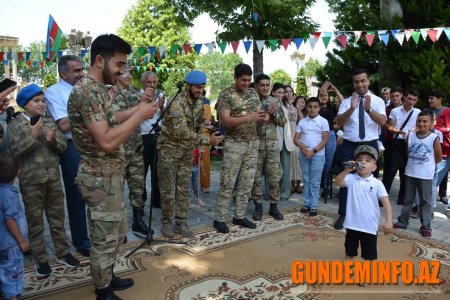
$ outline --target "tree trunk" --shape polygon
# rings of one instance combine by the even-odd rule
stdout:
[[[259,52],[255,40],[253,43],[253,75],[255,79],[257,75],[262,74],[263,74],[264,70],[263,63],[263,54],[264,48]]]

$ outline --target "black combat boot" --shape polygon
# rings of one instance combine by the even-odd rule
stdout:
[[[263,212],[263,207],[262,203],[254,202],[255,206],[255,210],[253,214],[253,220],[257,221],[261,221]]]
[[[95,290],[96,296],[97,294],[96,300],[121,300],[123,299],[114,294],[114,292],[110,285],[108,287],[100,289],[96,288]]]
[[[148,227],[142,219],[143,215],[141,212],[141,209],[136,207],[133,207],[133,217],[132,230],[135,231],[139,232],[146,235],[147,234],[149,229]]]
[[[279,211],[277,207],[277,203],[270,203],[270,206],[269,213],[267,213],[275,219],[278,220],[283,220],[284,218],[283,214]]]

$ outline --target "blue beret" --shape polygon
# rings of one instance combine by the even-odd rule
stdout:
[[[197,70],[193,70],[186,75],[185,80],[186,83],[196,85],[201,85],[206,84],[206,77],[205,73],[202,72]]]
[[[20,90],[17,96],[16,101],[19,106],[23,108],[27,103],[37,95],[43,92],[41,88],[37,85],[33,83],[25,87]]]

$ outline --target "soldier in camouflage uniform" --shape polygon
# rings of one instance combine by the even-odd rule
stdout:
[[[218,145],[224,138],[215,134],[208,138],[203,134],[205,121],[204,116],[202,100],[201,100],[206,82],[206,74],[195,70],[188,73],[185,78],[186,85],[184,94],[183,92],[174,100],[172,105],[166,110],[160,138],[157,145],[158,153],[158,160],[157,169],[161,196],[162,218],[163,225],[161,231],[162,235],[168,238],[173,238],[176,232],[186,238],[193,238],[194,234],[186,224],[189,202],[187,191],[188,184],[191,178],[193,155],[194,148],[206,145]],[[175,221],[176,219],[175,231],[173,230],[172,219],[174,211],[175,206]]]
[[[142,147],[140,147],[142,140],[139,128],[137,128],[123,145],[124,150],[125,166],[125,178],[128,185],[130,202],[133,209],[133,215],[132,230],[144,234],[148,234],[148,227],[142,219],[144,202],[142,198],[142,194],[144,190],[144,163],[142,153]],[[116,93],[113,103],[113,109],[116,110],[116,120],[120,123],[122,118],[126,117],[127,111],[129,109],[136,109],[140,100],[136,92],[130,85],[132,76],[128,70],[126,73],[117,78]]]
[[[257,163],[259,142],[256,127],[258,122],[268,121],[270,116],[264,111],[260,110],[260,103],[259,96],[253,88],[249,88],[251,81],[252,71],[249,65],[244,64],[240,64],[235,67],[234,73],[235,81],[234,86],[228,88],[221,92],[218,98],[218,107],[221,122],[226,128],[225,135],[223,164],[221,172],[220,189],[216,203],[214,226],[220,233],[226,233],[230,232],[225,222],[227,215],[229,203],[233,187],[239,174],[239,184],[237,190],[235,209],[233,224],[253,229],[257,226],[245,217],[245,213],[249,196],[253,185]]]
[[[123,147],[121,146],[138,127],[142,121],[152,116],[157,108],[157,103],[148,103],[151,98],[150,91],[145,91],[137,107],[125,111],[126,115],[120,123],[116,120],[114,108],[108,94],[106,84],[116,84],[118,76],[124,73],[127,63],[127,54],[131,53],[131,46],[118,36],[111,34],[97,36],[91,46],[91,65],[87,76],[77,82],[69,96],[68,107],[68,114],[73,136],[73,140],[80,154],[80,161],[76,181],[79,188],[88,207],[88,220],[91,236],[90,270],[92,278],[96,288],[97,300],[106,299],[121,299],[114,294],[114,290],[121,290],[131,287],[134,283],[132,279],[121,279],[113,274],[113,269],[119,245],[123,242],[127,232],[127,214],[123,194],[123,185],[125,168]]]
[[[266,179],[268,183],[268,190],[270,206],[269,215],[278,220],[283,220],[283,216],[278,210],[277,205],[280,200],[280,194],[279,183],[281,171],[280,156],[277,137],[277,126],[283,127],[287,121],[285,117],[279,101],[275,98],[270,96],[270,77],[265,74],[259,74],[255,80],[255,87],[260,99],[261,107],[266,107],[270,118],[269,122],[261,123],[257,124],[257,130],[259,142],[258,160],[253,187],[251,194],[251,198],[255,204],[255,211],[252,218],[256,221],[261,221],[263,210],[262,201],[261,176],[264,168]]]
[[[19,161],[21,172],[19,176],[19,185],[25,207],[29,233],[29,242],[36,261],[36,271],[38,276],[49,276],[52,272],[48,260],[48,255],[44,238],[44,222],[43,215],[46,215],[58,260],[70,267],[76,267],[81,263],[70,254],[64,224],[64,197],[61,186],[58,154],[64,151],[67,145],[65,137],[57,127],[52,118],[45,115],[46,105],[43,91],[35,84],[31,84],[20,91],[17,97],[17,103],[26,111],[11,122],[8,132],[9,151],[15,155]],[[42,115],[35,125],[30,124],[30,117]]]

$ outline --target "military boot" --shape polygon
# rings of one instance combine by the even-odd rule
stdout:
[[[291,184],[290,193],[293,194],[296,190],[296,185],[295,181],[291,180]]]
[[[95,291],[95,292],[97,295],[96,300],[122,300],[122,298],[121,298],[114,294],[114,293],[113,289],[109,286],[108,287],[100,289],[96,288]]]
[[[263,212],[263,207],[262,203],[254,202],[255,206],[255,210],[253,214],[253,220],[257,221],[261,221]]]
[[[269,213],[267,213],[275,219],[278,220],[283,220],[284,218],[283,214],[279,211],[277,207],[277,203],[270,203],[270,206]]]
[[[135,231],[139,232],[143,234],[147,234],[149,229],[148,227],[142,219],[143,215],[140,208],[136,207],[133,207],[133,217],[132,230]]]

